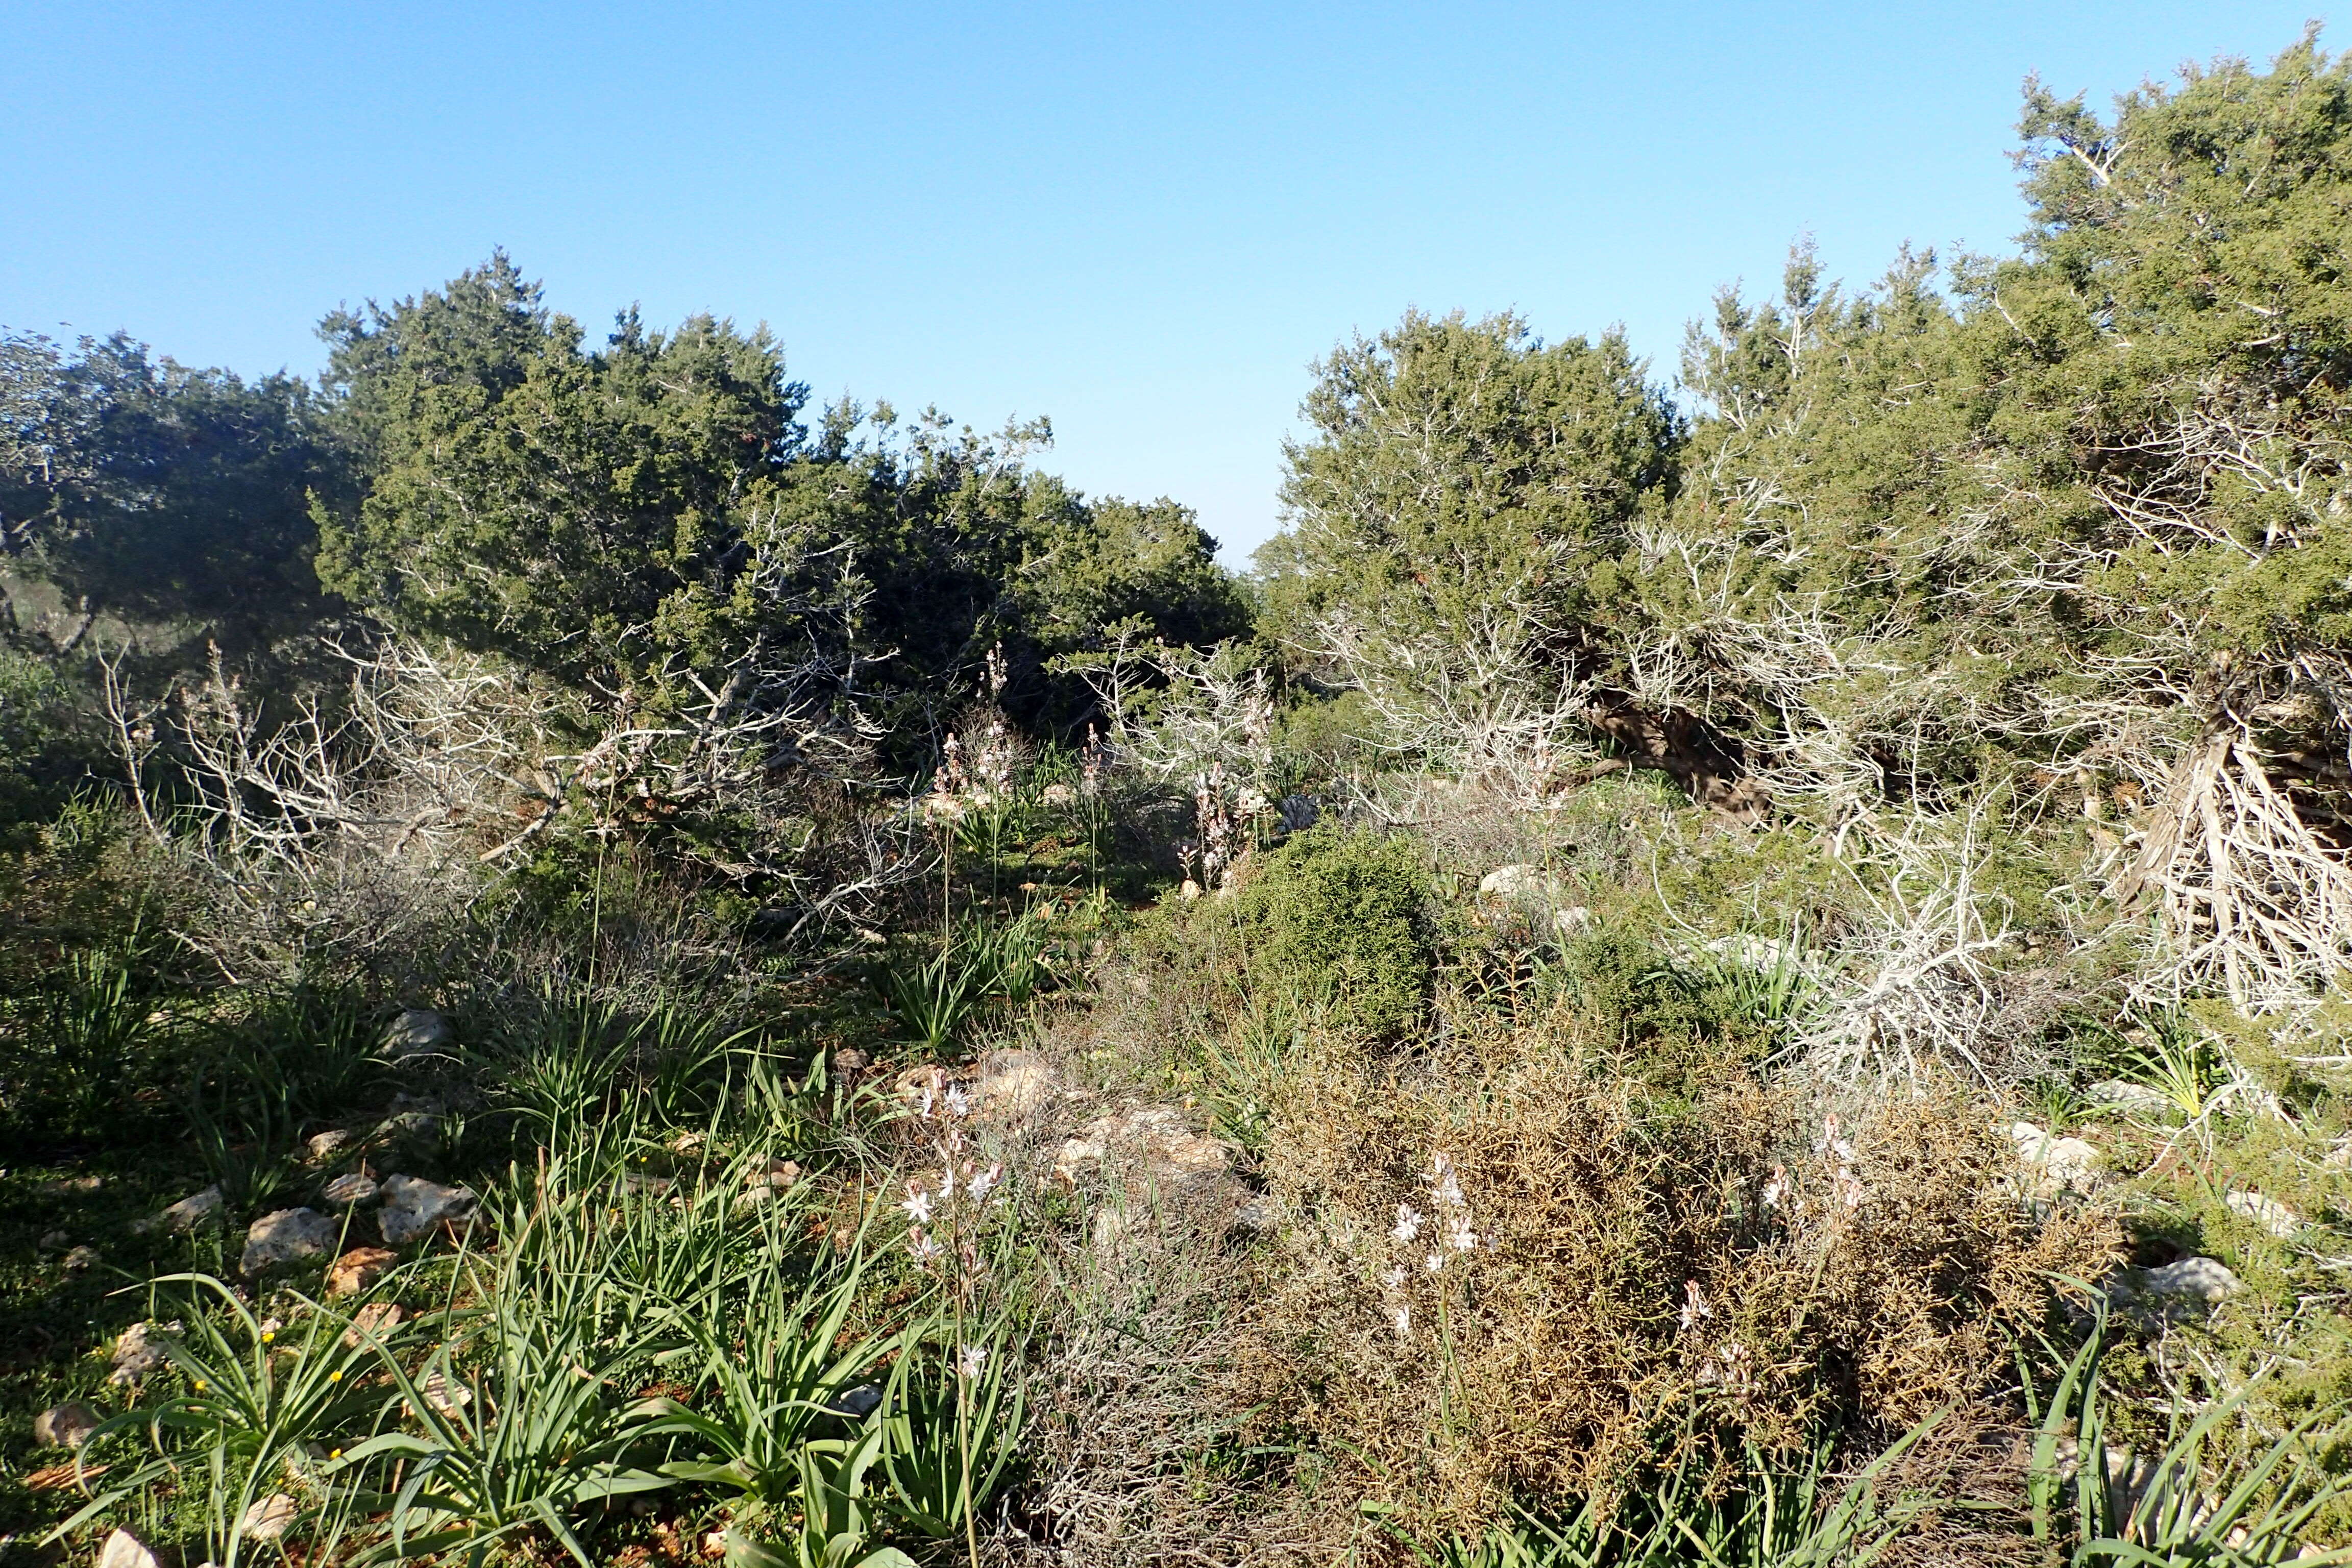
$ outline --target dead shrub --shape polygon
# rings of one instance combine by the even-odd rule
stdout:
[[[1302,1057],[1276,1089],[1264,1172],[1283,1225],[1280,1241],[1258,1258],[1231,1397],[1257,1413],[1253,1436],[1319,1450],[1395,1522],[1425,1539],[1482,1528],[1509,1501],[1539,1508],[1618,1495],[1673,1443],[1727,1458],[1745,1441],[1791,1455],[1836,1430],[1864,1447],[1988,1387],[2006,1363],[2005,1329],[2039,1320],[2052,1271],[2096,1274],[2117,1249],[2110,1217],[2071,1208],[2038,1216],[2002,1191],[2009,1158],[1982,1101],[1951,1089],[1874,1108],[1856,1125],[1811,1112],[1796,1093],[1742,1081],[1674,1102],[1528,1040],[1491,1040],[1494,1069],[1414,1078],[1334,1049]]]

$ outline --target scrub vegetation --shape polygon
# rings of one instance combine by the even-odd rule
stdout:
[[[2352,1558],[2352,72],[2312,36],[2263,68],[2225,59],[2094,110],[2027,84],[2017,152],[2030,226],[2013,256],[1904,254],[1869,288],[1833,284],[1802,247],[1768,297],[1727,289],[1695,325],[1671,381],[1611,335],[1544,342],[1515,316],[1410,315],[1314,366],[1274,541],[1239,574],[1179,503],[1082,496],[1038,466],[1051,433],[807,399],[771,337],[709,316],[588,338],[502,254],[436,290],[329,318],[318,382],[186,369],[135,342],[0,335],[0,1560],[28,1563],[950,1565],[2235,1564]]]

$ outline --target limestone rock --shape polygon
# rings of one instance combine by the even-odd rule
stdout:
[[[1563,890],[1558,881],[1534,865],[1512,862],[1496,868],[1482,878],[1477,889],[1480,895],[1507,899],[1536,897],[1557,899]]]
[[[1253,1237],[1271,1235],[1278,1228],[1279,1215],[1276,1206],[1271,1199],[1262,1195],[1246,1200],[1238,1205],[1233,1218],[1234,1229]]]
[[[982,1058],[971,1093],[979,1114],[1002,1119],[1024,1117],[1041,1109],[1055,1100],[1059,1087],[1053,1068],[1042,1053],[1030,1049],[1010,1048],[991,1051]]]
[[[2152,1119],[2161,1115],[2171,1103],[2160,1091],[2143,1085],[2119,1079],[2108,1079],[2094,1085],[2086,1091],[2086,1098],[2094,1103],[2109,1107],[2129,1117]]]
[[[322,1189],[323,1200],[337,1207],[347,1207],[364,1203],[375,1197],[379,1190],[378,1184],[371,1177],[355,1173],[339,1175],[329,1181]]]
[[[349,1130],[335,1129],[315,1134],[307,1141],[306,1147],[309,1159],[314,1163],[325,1163],[336,1158],[353,1144],[356,1135]]]
[[[97,1568],[161,1568],[159,1559],[145,1544],[129,1531],[118,1528],[106,1538],[97,1561]]]
[[[385,1203],[378,1216],[378,1226],[386,1243],[401,1246],[443,1226],[457,1226],[470,1219],[477,1197],[469,1189],[442,1185],[421,1178],[395,1174],[385,1177],[380,1188]]]
[[[825,1404],[825,1409],[835,1414],[859,1419],[868,1415],[881,1404],[885,1391],[879,1384],[866,1383],[842,1391]]]
[[[734,1207],[739,1210],[766,1204],[796,1186],[804,1173],[796,1161],[774,1160],[764,1169],[747,1172],[743,1191],[734,1199]]]
[[[43,1411],[35,1418],[32,1430],[36,1446],[79,1448],[100,1423],[101,1418],[90,1406],[79,1402],[68,1402]]]
[[[325,1277],[325,1289],[331,1298],[362,1292],[374,1285],[398,1260],[397,1255],[387,1248],[362,1247],[347,1250],[328,1267]]]
[[[86,1245],[74,1247],[62,1259],[62,1268],[68,1273],[81,1272],[97,1266],[102,1258],[97,1247]]]
[[[2233,1213],[2257,1225],[2281,1239],[2291,1238],[2303,1230],[2305,1222],[2294,1211],[2278,1201],[2258,1193],[2237,1191],[2224,1195],[2225,1205]]]
[[[2008,1130],[2024,1170],[2024,1185],[2033,1198],[2048,1200],[2068,1191],[2087,1194],[2098,1184],[2104,1158],[2096,1148],[2082,1139],[2054,1135],[2029,1122],[2018,1121]]]
[[[1591,911],[1583,906],[1570,904],[1567,887],[1535,865],[1513,862],[1497,868],[1482,878],[1477,890],[1480,898],[1519,907],[1539,915],[1558,933],[1581,930],[1591,922]]]
[[[464,1384],[449,1380],[441,1369],[435,1368],[425,1372],[416,1385],[426,1405],[438,1414],[446,1416],[455,1415],[471,1403],[472,1394]]]
[[[159,1217],[165,1228],[176,1233],[185,1233],[205,1224],[217,1223],[224,1217],[225,1197],[221,1188],[216,1184],[192,1194],[167,1207]]]
[[[181,1330],[177,1321],[161,1326],[143,1321],[133,1324],[118,1336],[111,1356],[110,1384],[131,1384],[166,1364],[169,1359],[161,1341]]]
[[[257,1220],[249,1226],[239,1265],[240,1272],[249,1278],[279,1264],[321,1255],[334,1246],[340,1230],[335,1219],[305,1206],[276,1211]]]
[[[2109,1289],[2109,1294],[2126,1304],[2152,1309],[2157,1317],[2172,1318],[2208,1310],[2243,1289],[2236,1275],[2215,1258],[2192,1256],[2156,1268],[2124,1273]]]
[[[395,1094],[378,1130],[378,1135],[386,1139],[430,1136],[439,1128],[445,1108],[439,1100],[400,1092]]]
[[[395,1063],[436,1053],[452,1041],[452,1028],[446,1015],[430,1009],[408,1009],[402,1012],[387,1030],[380,1047],[382,1056]]]
[[[399,1303],[380,1300],[362,1305],[353,1316],[352,1323],[341,1337],[344,1345],[356,1349],[371,1339],[383,1340],[405,1319],[404,1310]]]
[[[292,1498],[282,1493],[274,1493],[251,1504],[246,1510],[240,1521],[240,1532],[248,1539],[269,1542],[280,1539],[299,1517],[299,1507]]]
[[[1224,1144],[1193,1132],[1179,1111],[1170,1106],[1133,1107],[1095,1119],[1061,1146],[1055,1167],[1055,1175],[1069,1185],[1105,1167],[1122,1166],[1164,1190],[1192,1194],[1212,1188],[1226,1176],[1232,1158]]]

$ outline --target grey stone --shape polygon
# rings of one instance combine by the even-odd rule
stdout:
[[[35,1418],[32,1430],[35,1442],[39,1447],[80,1447],[100,1423],[101,1418],[89,1405],[78,1402],[68,1402],[43,1411]]]
[[[2120,1079],[2109,1079],[2092,1085],[2085,1096],[2093,1103],[2109,1107],[2128,1116],[2147,1118],[2161,1115],[2172,1103],[2162,1093],[2147,1086]]]
[[[216,1184],[192,1194],[167,1207],[159,1217],[165,1227],[173,1232],[186,1232],[206,1224],[217,1224],[224,1218],[225,1198],[221,1188]]]
[[[145,1544],[129,1531],[118,1528],[106,1538],[97,1561],[97,1568],[161,1568],[159,1559]]]
[[[310,1160],[315,1163],[324,1163],[334,1159],[354,1142],[356,1135],[349,1130],[337,1129],[320,1132],[309,1139],[306,1146]]]
[[[855,1418],[863,1418],[882,1403],[884,1390],[878,1384],[867,1383],[842,1391],[825,1404],[825,1409],[834,1414]]]
[[[438,1052],[453,1039],[452,1029],[446,1015],[431,1009],[407,1009],[401,1013],[387,1030],[381,1046],[382,1056],[395,1063]]]
[[[346,1207],[365,1203],[376,1196],[379,1190],[378,1184],[373,1178],[358,1173],[346,1173],[333,1178],[325,1184],[321,1193],[325,1201],[338,1207]]]
[[[2283,1239],[2291,1238],[2300,1233],[2305,1225],[2303,1218],[2285,1205],[2259,1193],[2237,1191],[2225,1194],[2224,1202],[2229,1210]]]
[[[266,1542],[275,1541],[283,1536],[299,1517],[299,1508],[293,1498],[282,1493],[274,1493],[251,1504],[246,1510],[240,1521],[240,1533],[250,1539]]]
[[[2123,1276],[2110,1292],[2127,1301],[2150,1305],[2161,1315],[2169,1317],[2209,1309],[2243,1289],[2236,1275],[2217,1260],[2204,1257],[2190,1257],[2162,1267]]]
[[[2046,1200],[2070,1191],[2086,1194],[2099,1184],[2104,1157],[2096,1148],[2082,1139],[2055,1135],[2030,1122],[2017,1121],[2008,1130],[2024,1173],[2021,1184],[2031,1197]]]
[[[96,1247],[84,1245],[73,1247],[62,1259],[62,1268],[68,1272],[81,1272],[95,1267],[101,1261],[101,1255]]]
[[[981,1058],[971,1092],[977,1111],[983,1116],[1012,1118],[1023,1117],[1052,1102],[1059,1087],[1053,1068],[1042,1053],[1030,1049],[1007,1048],[990,1051]]]
[[[469,1217],[477,1201],[475,1194],[467,1188],[446,1186],[416,1177],[394,1173],[384,1178],[380,1190],[384,1201],[377,1221],[383,1240],[394,1246],[403,1245],[446,1223],[457,1223]]]
[[[1054,1174],[1070,1186],[1107,1165],[1124,1166],[1165,1190],[1189,1194],[1212,1188],[1226,1179],[1232,1153],[1223,1143],[1192,1131],[1179,1110],[1166,1106],[1134,1107],[1097,1118],[1061,1145]]]
[[[133,1324],[118,1336],[111,1356],[109,1384],[121,1384],[133,1382],[169,1363],[162,1341],[179,1332],[181,1325],[176,1321],[161,1326],[144,1321]]]
[[[267,1214],[249,1226],[239,1265],[240,1272],[249,1278],[279,1264],[323,1255],[335,1247],[341,1228],[332,1217],[306,1207],[297,1207]]]

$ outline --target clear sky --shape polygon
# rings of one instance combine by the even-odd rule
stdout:
[[[313,322],[333,306],[429,288],[502,246],[593,332],[633,300],[657,324],[701,309],[772,327],[820,399],[848,392],[993,427],[1013,416],[1050,415],[1058,444],[1044,459],[1087,490],[1187,501],[1238,562],[1276,527],[1280,452],[1315,356],[1404,311],[1517,308],[1548,339],[1622,324],[1660,377],[1672,374],[1682,327],[1727,280],[1771,284],[1790,238],[1810,231],[1832,274],[1866,281],[1903,242],[2004,249],[2022,219],[2005,152],[2026,72],[2098,102],[2186,59],[2273,55],[2299,35],[2309,0],[1970,0],[1961,3],[1422,5],[764,5],[110,4],[0,0],[0,324],[59,335],[124,329],[181,360],[253,372],[320,366]]]

